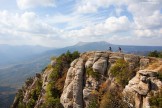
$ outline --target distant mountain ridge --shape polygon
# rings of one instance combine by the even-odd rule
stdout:
[[[111,44],[105,41],[100,41],[98,42],[80,42],[72,46],[70,46],[62,48],[51,50],[45,52],[41,54],[41,56],[44,55],[59,55],[67,51],[67,50],[72,51],[76,51],[76,50],[80,52],[92,51],[96,51],[98,50],[102,51],[109,50],[109,47],[111,47],[113,52],[114,52],[118,51],[118,47],[121,47],[123,52],[129,53],[133,53],[137,54],[141,52],[144,52],[140,54],[143,54],[143,53],[145,54],[150,51],[151,51],[155,50],[160,51],[162,50],[162,46],[141,46],[125,45],[119,45]]]

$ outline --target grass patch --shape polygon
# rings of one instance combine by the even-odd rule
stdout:
[[[98,72],[94,72],[92,68],[87,68],[86,71],[87,76],[88,74],[88,78],[90,76],[94,78],[98,81],[100,77],[100,73]]]
[[[129,81],[132,77],[134,73],[133,72],[132,70],[129,70],[129,66],[128,62],[127,62],[122,59],[118,59],[120,60],[117,60],[115,64],[110,70],[111,75],[115,78],[115,80],[118,84],[122,85],[123,89],[125,86],[126,85],[127,85]]]

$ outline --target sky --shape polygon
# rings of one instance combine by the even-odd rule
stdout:
[[[21,45],[37,45],[53,47],[62,47],[76,44],[76,43],[81,41],[85,42],[102,41],[106,41],[113,44],[124,45],[135,45],[158,46],[162,46],[162,0],[0,0],[0,44]]]

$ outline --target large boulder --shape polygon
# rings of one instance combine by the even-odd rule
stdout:
[[[103,75],[104,75],[107,69],[107,64],[108,66],[107,59],[101,58],[97,60],[93,65],[93,70],[94,72],[98,72]]]

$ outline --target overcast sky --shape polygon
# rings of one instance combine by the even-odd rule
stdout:
[[[39,45],[55,47],[61,47],[74,44],[80,41],[87,41],[85,42],[94,41],[106,41],[113,44],[128,45],[158,45],[162,46],[162,0],[0,0],[0,44],[23,45]]]

